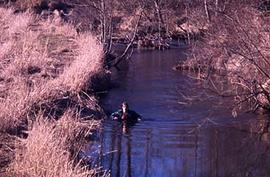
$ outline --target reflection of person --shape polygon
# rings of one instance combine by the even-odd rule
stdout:
[[[117,111],[111,114],[111,118],[114,120],[124,121],[128,123],[135,123],[140,120],[141,120],[141,116],[137,113],[135,111],[129,110],[129,106],[128,106],[127,102],[123,102],[121,106],[121,107],[122,108]]]
[[[129,132],[129,131],[128,127],[126,123],[125,122],[122,126],[122,131],[124,134],[128,134]]]

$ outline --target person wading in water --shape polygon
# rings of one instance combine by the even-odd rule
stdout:
[[[141,120],[141,116],[137,113],[135,111],[129,110],[129,107],[127,102],[123,102],[121,106],[121,107],[122,108],[117,111],[111,114],[111,118],[114,120],[122,121],[128,124],[134,124],[139,121]]]

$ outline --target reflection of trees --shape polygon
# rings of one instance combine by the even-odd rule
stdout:
[[[112,131],[110,135],[111,135],[110,140],[111,140],[109,150],[110,148],[111,155],[109,155],[109,168],[112,174],[112,176],[118,177],[122,176],[127,177],[131,177],[131,172],[132,174],[131,167],[131,139],[129,135],[129,130],[127,126],[122,126],[121,128],[118,124],[111,129],[115,130],[116,131]],[[123,154],[126,158],[126,164],[124,164],[124,165],[126,169],[122,169],[121,162],[123,162]],[[124,139],[125,143],[126,144],[123,144],[125,148],[123,150],[122,147],[122,143]]]
[[[194,171],[194,175],[197,176],[197,168],[198,154],[198,144],[199,146],[198,141],[199,143],[198,136],[198,131],[195,131],[195,147],[194,152],[195,150],[194,154],[195,154],[194,160],[195,162]]]
[[[147,177],[149,172],[148,171],[149,167],[150,155],[150,150],[151,146],[150,145],[151,135],[151,131],[149,130],[147,130],[146,144],[145,157],[145,163],[144,172],[144,176]]]
[[[110,146],[111,144],[110,148],[110,152],[114,152],[116,135],[115,133],[111,133],[111,138],[110,139],[111,141]],[[109,162],[110,161],[109,165],[109,169],[112,169],[114,156],[113,154],[111,155],[110,156]]]
[[[255,177],[259,176],[262,177],[268,177],[270,173],[269,166],[269,151],[267,147],[260,140],[259,142],[258,134],[251,136],[246,132],[242,132],[237,129],[222,127],[224,128],[213,128],[209,130],[210,134],[209,139],[210,137],[209,145],[208,150],[209,148],[208,161],[208,166],[202,166],[202,168],[208,170],[203,172],[210,175],[208,176],[224,176],[233,177],[237,176],[242,177],[242,176]]]
[[[116,177],[120,176],[118,177],[120,177],[121,167],[121,156],[122,148],[121,144],[122,140],[122,134],[120,134],[119,136],[118,134],[116,141],[117,141],[116,148],[117,152],[116,153],[116,163],[115,161],[116,167]]]

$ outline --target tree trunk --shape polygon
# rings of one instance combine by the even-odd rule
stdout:
[[[211,21],[208,7],[207,0],[204,0],[204,6],[207,19],[208,23],[209,22]]]
[[[117,68],[117,66],[121,61],[125,59],[128,54],[128,53],[134,42],[137,34],[138,33],[138,29],[141,19],[142,16],[141,13],[140,14],[137,21],[136,26],[134,28],[133,35],[131,39],[130,40],[130,41],[125,50],[122,54],[122,55],[117,57],[115,60],[116,61],[114,65],[113,66]]]
[[[162,37],[161,32],[162,32],[161,30],[162,26],[166,26],[164,24],[164,20],[161,12],[160,5],[160,0],[154,0],[155,8],[156,12],[158,16],[158,28],[159,32],[158,37],[158,47],[160,51],[162,44]]]
[[[191,44],[190,35],[190,25],[189,20],[188,18],[187,25],[187,30],[186,34],[187,32],[186,36],[187,34],[188,44]],[[186,17],[189,17],[189,4],[187,4],[185,11],[186,9]]]
[[[106,11],[105,13],[106,9],[104,8],[106,8],[104,0],[101,0],[101,12],[100,16],[101,14],[101,20],[102,18],[101,23],[102,23],[101,26],[102,26],[101,33],[101,40],[103,44],[104,46],[106,42],[106,25],[107,27],[106,20],[106,13],[105,15]]]
[[[217,16],[218,15],[219,7],[218,8],[219,4],[219,0],[215,0],[215,15]]]

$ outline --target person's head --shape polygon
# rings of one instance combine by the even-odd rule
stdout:
[[[127,112],[129,108],[128,105],[128,103],[127,102],[123,102],[121,107],[123,112]]]

